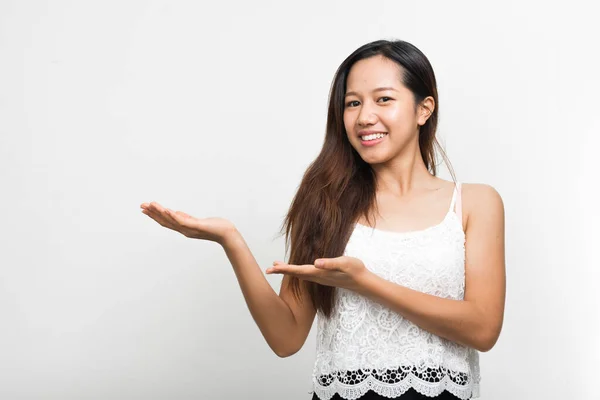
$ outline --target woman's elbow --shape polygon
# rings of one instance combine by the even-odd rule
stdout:
[[[291,356],[297,353],[300,349],[299,348],[297,349],[276,349],[278,350],[273,349],[273,350],[278,357],[282,358],[286,358]]]
[[[288,340],[288,341],[281,342],[276,345],[274,343],[273,345],[269,344],[271,349],[278,357],[282,358],[286,358],[291,356],[297,353],[302,347],[304,343],[300,343],[294,342]]]
[[[483,352],[487,352],[491,350],[495,345],[500,335],[501,327],[490,329],[484,330],[477,341],[475,345],[476,350]]]

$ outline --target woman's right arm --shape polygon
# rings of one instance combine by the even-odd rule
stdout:
[[[189,238],[213,241],[221,245],[230,261],[252,316],[271,349],[280,357],[287,357],[297,352],[303,345],[312,326],[316,312],[308,295],[301,284],[301,303],[296,300],[288,286],[289,277],[284,275],[279,297],[273,290],[249,249],[241,234],[230,221],[222,218],[196,218],[181,211],[173,211],[155,202],[141,204],[142,212],[163,226],[178,232]]]
[[[231,263],[249,310],[253,318],[271,349],[280,357],[288,357],[299,351],[305,342],[313,323],[316,312],[310,298],[301,285],[301,297],[302,301],[298,302],[289,288],[289,276],[284,275],[279,296],[272,288],[240,233],[234,229],[222,240],[222,245],[228,258]]]

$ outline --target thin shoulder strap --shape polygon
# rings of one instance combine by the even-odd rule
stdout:
[[[449,212],[453,210],[455,210],[456,213],[459,218],[459,220],[462,224],[462,208],[461,183],[457,181],[455,188],[452,199]],[[456,203],[456,210],[454,207]]]

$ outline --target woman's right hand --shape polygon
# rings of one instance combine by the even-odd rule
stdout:
[[[236,232],[234,224],[228,220],[221,218],[196,218],[181,211],[176,211],[166,208],[155,202],[141,204],[142,212],[150,217],[163,226],[178,232],[187,237],[192,238],[213,241],[223,245],[226,239]]]

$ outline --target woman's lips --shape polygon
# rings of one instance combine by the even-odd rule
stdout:
[[[382,137],[377,139],[365,141],[365,140],[360,139],[361,144],[366,147],[369,147],[374,146],[382,142],[388,135],[389,134],[386,134]]]

